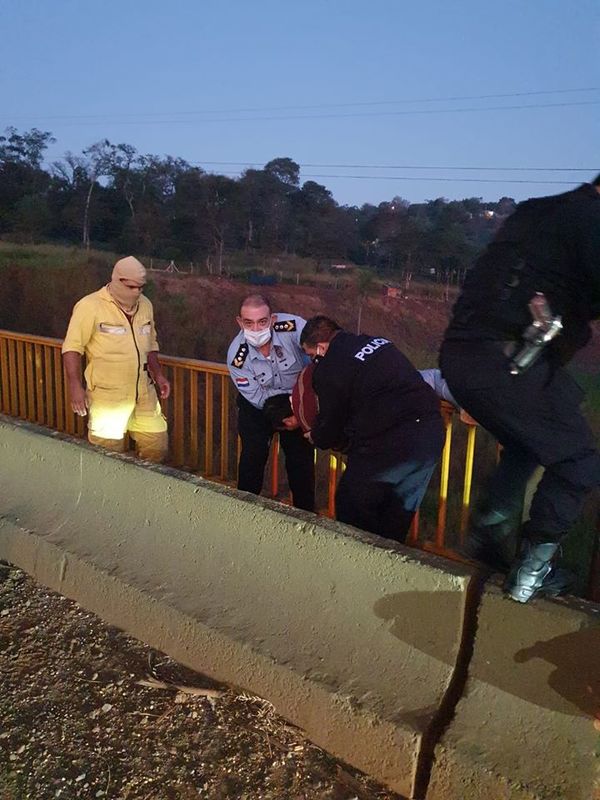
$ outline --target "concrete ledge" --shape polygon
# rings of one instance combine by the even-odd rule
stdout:
[[[172,470],[106,453],[60,434],[0,417],[0,557],[20,566],[40,582],[73,599],[106,620],[198,671],[265,697],[318,744],[408,797],[431,800],[599,800],[600,735],[592,723],[600,711],[600,606],[579,601],[540,601],[524,607],[505,599],[493,584],[478,593],[469,569],[374,538],[353,529]]]
[[[503,597],[498,589],[489,586],[480,600],[474,649],[464,693],[455,710],[454,718],[438,746],[427,799],[469,798],[482,800],[600,800],[600,733],[593,725],[594,716],[600,717],[600,606],[575,600],[537,602],[522,606]]]
[[[74,599],[106,620],[195,669],[261,695],[323,747],[405,795],[413,796],[423,745],[435,733],[438,712],[451,679],[460,643],[469,570],[381,541],[343,526],[164,468],[141,464],[124,457],[105,454],[84,443],[22,423],[0,419],[0,556],[22,567],[40,582]]]

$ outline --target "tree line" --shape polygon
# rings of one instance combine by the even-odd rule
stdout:
[[[376,205],[349,206],[338,204],[325,186],[310,179],[300,184],[300,166],[289,157],[274,158],[261,169],[246,169],[239,178],[210,173],[178,157],[141,154],[130,144],[114,144],[104,138],[76,154],[69,152],[49,165],[44,165],[44,153],[55,140],[50,132],[33,129],[21,132],[10,126],[0,138],[0,235],[24,242],[53,241],[165,259],[202,261],[219,274],[226,270],[228,252],[246,253],[248,266],[257,255],[292,254],[313,259],[322,264],[345,261],[386,271],[447,277],[465,270],[515,204],[507,197],[495,203],[484,203],[479,197],[450,202],[442,198],[414,205],[399,197]]]

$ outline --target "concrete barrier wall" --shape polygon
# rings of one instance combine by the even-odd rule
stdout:
[[[524,608],[501,598],[493,588],[474,599],[471,570],[362,534],[354,529],[171,470],[98,451],[87,444],[0,417],[0,556],[20,566],[42,583],[74,599],[106,620],[200,672],[263,696],[318,744],[408,797],[427,797],[436,800],[519,797],[589,800],[594,771],[588,767],[595,741],[592,722],[570,697],[557,691],[547,659],[594,644],[598,620],[592,607],[542,603]],[[570,746],[578,754],[574,761],[578,777],[557,783],[555,769],[540,754],[560,758]],[[514,769],[520,743],[543,731],[556,745],[530,744],[536,760],[522,758]],[[471,672],[463,694],[475,618],[473,602],[481,604]],[[541,645],[581,631],[595,631],[591,638],[571,636],[568,648]],[[537,651],[535,625],[542,616],[547,622]],[[547,787],[568,786],[569,794],[543,794]],[[426,792],[435,742],[437,756]],[[520,781],[522,794],[509,794]]]
[[[504,598],[497,588],[489,587],[480,598],[473,654],[463,695],[456,707],[453,721],[438,745],[427,800],[444,800],[463,797],[481,800],[600,800],[600,730],[593,721],[600,718],[600,605],[572,600],[534,603],[522,606]]]
[[[387,547],[346,527],[170,470],[141,464],[35,428],[6,421],[0,424],[1,494],[0,556],[26,569],[39,580],[193,668],[268,698],[279,712],[306,730],[312,740],[408,796],[412,795],[421,746],[449,684],[460,643],[468,570],[458,566],[448,571],[440,560],[394,545]]]

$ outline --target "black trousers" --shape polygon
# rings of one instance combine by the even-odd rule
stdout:
[[[579,408],[584,393],[566,370],[544,355],[524,374],[517,376],[510,375],[507,357],[502,342],[445,342],[439,355],[442,373],[455,397],[462,407],[497,438],[504,448],[499,464],[490,479],[479,516],[491,525],[515,515],[529,479],[539,464],[546,468],[531,504],[527,535],[536,541],[558,542],[579,516],[585,499],[593,487],[600,485],[600,457],[596,449],[593,435]]]
[[[421,502],[441,453],[445,437],[444,425],[440,417],[436,416],[403,425],[400,429],[389,432],[384,446],[363,447],[349,453],[346,469],[339,483],[336,495],[336,519],[381,536],[403,542],[409,530],[413,517]]]
[[[238,394],[238,430],[242,444],[238,470],[238,489],[257,494],[261,494],[273,431],[262,412]],[[301,429],[279,432],[280,441],[285,457],[285,465],[294,506],[310,511],[314,511],[315,503],[315,484],[314,447],[304,438]]]

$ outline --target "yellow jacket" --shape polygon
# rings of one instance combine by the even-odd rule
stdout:
[[[149,381],[146,364],[148,353],[159,349],[154,323],[152,303],[144,296],[140,296],[137,308],[131,320],[113,299],[106,286],[84,297],[75,305],[61,352],[77,352],[86,357],[85,379],[88,389],[93,392],[96,388],[112,390],[121,397],[138,397],[147,392]]]

